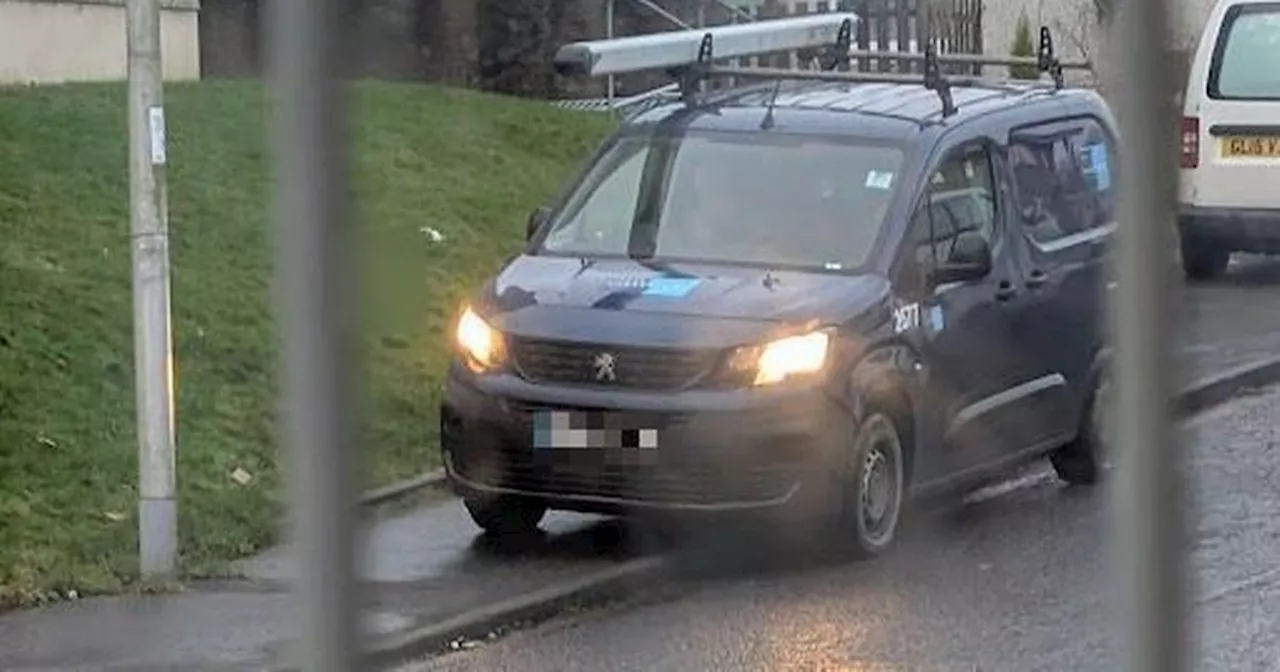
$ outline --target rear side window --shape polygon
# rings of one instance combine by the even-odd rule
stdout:
[[[1107,226],[1113,222],[1116,204],[1115,148],[1110,136],[1097,121],[1087,118],[1019,129],[1011,136],[1009,156],[1016,191],[1018,214],[1028,235],[1036,242],[1045,245]]]
[[[1208,83],[1208,94],[1210,98],[1222,100],[1261,100],[1280,101],[1280,3],[1253,5],[1237,5],[1226,12],[1214,52]]]

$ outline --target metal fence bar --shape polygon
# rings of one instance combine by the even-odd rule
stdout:
[[[283,0],[272,4],[273,84],[278,95],[272,121],[277,153],[277,252],[284,340],[284,415],[294,498],[293,522],[300,561],[301,668],[311,670],[353,670],[357,659],[356,605],[352,579],[354,563],[351,400],[351,262],[346,237],[344,104],[336,75],[345,47],[339,0]],[[1138,672],[1178,672],[1186,668],[1184,533],[1180,453],[1169,402],[1175,379],[1167,330],[1173,302],[1164,273],[1173,217],[1173,178],[1169,154],[1176,138],[1168,109],[1170,72],[1162,50],[1168,24],[1165,0],[1132,0],[1119,8],[1118,34],[1127,86],[1120,88],[1117,110],[1123,134],[1122,168],[1126,181],[1121,207],[1115,312],[1121,480],[1114,489],[1120,588],[1124,591],[1130,647],[1124,668]]]
[[[1170,107],[1172,75],[1164,49],[1169,24],[1167,0],[1133,0],[1120,4],[1115,37],[1120,49],[1120,67],[1125,83],[1117,92],[1117,113],[1123,138],[1122,175],[1125,181],[1121,199],[1116,298],[1113,315],[1116,329],[1118,413],[1119,481],[1114,489],[1116,535],[1110,540],[1119,560],[1117,588],[1123,596],[1128,647],[1124,668],[1133,672],[1180,672],[1189,668],[1186,623],[1184,517],[1181,444],[1173,423],[1171,396],[1177,377],[1170,354],[1172,313],[1176,306],[1168,256],[1173,233],[1175,186],[1173,154],[1177,136]]]
[[[972,65],[1015,66],[1019,65],[1036,66],[1039,60],[1035,57],[1023,57],[959,53],[945,53],[937,55],[936,59],[940,65]],[[851,50],[850,58],[875,58],[885,56],[887,49],[879,50]],[[1089,61],[1079,60],[1064,60],[1058,64],[1065,69],[1088,70],[1093,66]],[[923,52],[902,53],[896,56],[899,60],[910,62],[922,62],[927,59]]]
[[[752,22],[756,20],[750,13],[738,6],[731,3],[726,0],[714,0],[717,4],[730,11],[733,19],[730,23],[737,23],[740,21]]]
[[[358,655],[357,606],[353,589],[355,496],[353,473],[353,353],[352,268],[354,257],[347,217],[345,103],[340,74],[348,44],[346,8],[361,5],[341,0],[282,0],[271,3],[271,82],[275,96],[271,127],[275,144],[277,180],[275,207],[277,276],[283,345],[283,418],[293,498],[292,523],[300,577],[295,587],[302,638],[294,652],[301,670],[330,671],[355,670]]]
[[[652,0],[633,0],[633,1],[655,13],[665,19],[670,23],[680,29],[687,30],[693,30],[693,26],[663,8]]]

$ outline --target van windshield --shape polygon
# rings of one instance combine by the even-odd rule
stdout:
[[[863,266],[878,236],[897,183],[903,152],[896,146],[844,139],[770,133],[704,133],[671,136],[623,137],[600,157],[560,210],[541,245],[541,252],[563,255],[644,257],[656,261],[696,261],[839,270]]]
[[[1221,31],[1209,80],[1209,92],[1210,98],[1228,100],[1257,100],[1280,101],[1280,3],[1272,4],[1238,6],[1227,14]]]

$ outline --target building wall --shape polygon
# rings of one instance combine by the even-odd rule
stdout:
[[[263,21],[257,0],[202,0],[199,19],[199,41],[201,77],[250,77],[259,75],[262,48],[261,30]]]
[[[127,77],[126,16],[124,0],[82,0],[68,1],[34,0],[0,0],[0,84],[48,84],[74,81],[121,80]],[[199,0],[162,0],[161,35],[164,74],[167,79],[197,79],[200,73],[198,25]]]
[[[984,46],[988,54],[1008,55],[1011,47],[1018,18],[1025,11],[1035,33],[1040,25],[1048,25],[1054,35],[1055,49],[1064,60],[1086,58],[1095,64],[1094,81],[1105,86],[1119,80],[1119,73],[1107,69],[1106,64],[1116,62],[1106,54],[1111,47],[1105,31],[1096,25],[1093,0],[985,0],[983,18]],[[1193,51],[1215,0],[1170,0],[1174,12],[1168,46],[1172,52]],[[1117,6],[1124,0],[1113,0],[1112,4]]]

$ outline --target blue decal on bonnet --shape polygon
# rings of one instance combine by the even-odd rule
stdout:
[[[663,277],[650,279],[642,293],[645,296],[650,296],[674,298],[683,298],[695,289],[702,281],[697,278]]]

